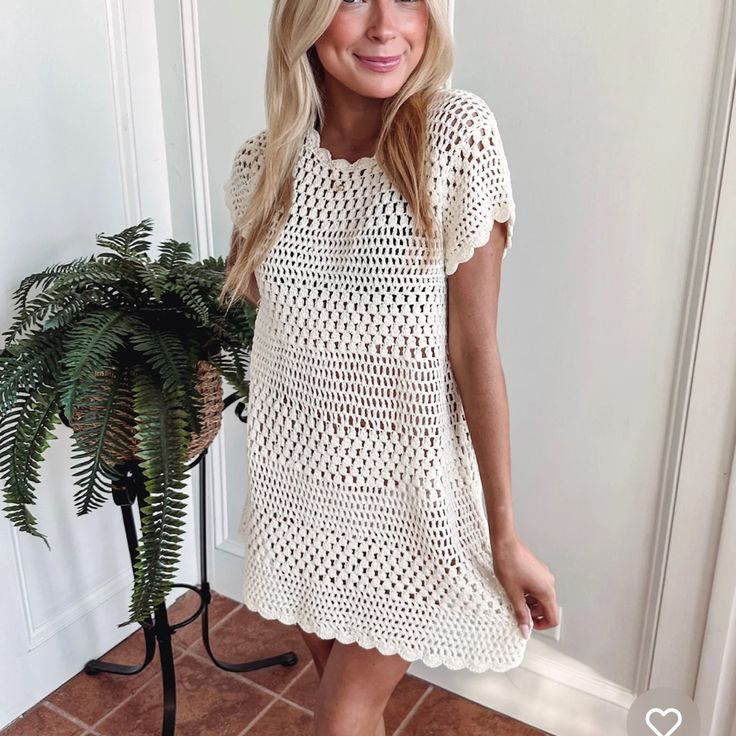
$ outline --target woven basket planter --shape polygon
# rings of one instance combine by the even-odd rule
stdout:
[[[187,457],[190,462],[211,445],[221,426],[224,405],[222,380],[216,368],[210,362],[199,360],[196,367],[198,377],[197,388],[203,399],[199,415],[202,429],[201,433],[192,435],[188,448]],[[117,425],[123,428],[124,443],[129,449],[124,453],[116,452],[106,445],[102,452],[102,458],[110,467],[127,462],[141,460],[138,456],[139,444],[135,436],[135,420],[132,387],[132,368],[121,368],[124,378],[115,392],[113,410],[119,421]],[[89,395],[78,397],[70,423],[73,431],[95,427],[90,418],[95,414],[89,410],[101,404],[101,397]],[[81,433],[76,436],[81,445],[91,453],[95,451],[93,432],[83,439]],[[111,370],[95,371],[95,376],[103,381],[108,380],[116,373]]]

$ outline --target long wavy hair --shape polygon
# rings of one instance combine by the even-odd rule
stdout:
[[[219,299],[224,306],[242,298],[253,303],[254,271],[265,259],[287,221],[294,195],[293,173],[305,135],[317,115],[321,124],[324,120],[323,93],[324,69],[313,46],[328,27],[339,8],[341,0],[274,0],[269,27],[269,45],[265,89],[267,128],[261,168],[245,210],[233,225],[225,280]],[[383,122],[375,154],[376,161],[393,185],[409,204],[416,223],[427,239],[432,253],[437,246],[437,227],[430,203],[426,149],[427,108],[436,92],[444,87],[454,65],[454,50],[445,0],[426,0],[429,16],[425,49],[417,66],[397,94],[383,101],[381,118]]]

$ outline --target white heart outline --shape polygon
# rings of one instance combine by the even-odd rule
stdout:
[[[658,736],[671,736],[680,726],[683,720],[681,712],[675,708],[668,708],[666,711],[658,708],[651,708],[646,714],[645,719],[646,725]],[[664,717],[670,713],[675,713],[679,719],[673,727],[664,734],[650,722],[650,717],[654,712]]]

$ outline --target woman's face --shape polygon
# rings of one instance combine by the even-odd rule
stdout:
[[[328,77],[333,77],[340,83],[362,96],[376,98],[389,98],[397,93],[419,62],[424,51],[429,15],[425,0],[341,0],[340,6],[329,26],[315,44],[316,51]],[[383,57],[387,63],[370,62]]]

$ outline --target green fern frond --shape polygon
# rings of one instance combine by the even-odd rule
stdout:
[[[192,383],[192,365],[190,353],[179,336],[162,329],[157,329],[143,321],[137,331],[129,336],[131,345],[139,352],[146,357],[147,361],[158,373],[161,377],[164,389],[174,389],[178,386],[188,389]]]
[[[139,280],[149,291],[155,301],[159,301],[167,289],[170,276],[168,269],[156,262],[147,258],[136,265],[136,273]]]
[[[148,253],[152,221],[148,219],[115,235],[97,234],[96,243],[104,251],[27,276],[15,291],[16,317],[6,335],[6,347],[0,353],[0,472],[5,480],[6,514],[18,527],[47,541],[36,529],[36,520],[31,511],[40,460],[50,438],[55,414],[63,408],[73,427],[75,500],[79,516],[99,507],[109,495],[109,482],[119,480],[119,459],[130,458],[133,450],[143,472],[148,500],[141,504],[142,524],[140,550],[131,605],[132,621],[143,621],[166,596],[178,554],[185,497],[180,491],[187,476],[189,441],[200,429],[203,398],[198,389],[197,361],[208,359],[245,399],[248,393],[247,372],[257,310],[240,301],[225,311],[219,301],[226,265],[222,256],[191,262],[191,245],[170,239],[161,244],[156,261]]]
[[[52,329],[35,331],[18,343],[11,345],[0,357],[0,416],[4,415],[7,410],[14,404],[19,390],[24,389],[31,393],[44,381],[49,381],[60,374],[63,355],[63,331]]]
[[[20,530],[41,538],[50,550],[47,538],[37,530],[37,520],[27,507],[35,503],[36,499],[33,489],[40,481],[39,468],[41,459],[51,440],[56,438],[52,431],[55,424],[59,421],[57,393],[53,387],[43,386],[34,392],[20,392],[13,408],[0,418],[0,477],[3,481],[5,505],[3,509],[6,515]]]
[[[201,325],[208,325],[209,323],[211,300],[204,294],[202,294],[197,286],[191,283],[187,284],[181,284],[175,283],[170,285],[170,291],[177,294],[180,298],[185,306],[191,311]]]
[[[65,264],[54,264],[45,268],[40,272],[28,275],[21,280],[20,284],[13,294],[13,298],[17,310],[21,312],[25,312],[28,295],[35,286],[44,289],[54,282],[57,277],[62,274],[77,270],[80,265],[95,257],[90,257],[81,257]]]
[[[192,255],[192,246],[187,242],[180,242],[170,239],[162,242],[159,249],[158,260],[164,268],[173,271],[181,267],[190,263]]]
[[[148,253],[150,242],[145,236],[150,234],[154,228],[151,218],[146,218],[141,222],[114,235],[109,235],[102,233],[96,235],[97,246],[107,247],[126,259],[140,260],[141,255]]]
[[[140,286],[134,278],[127,281],[121,278],[120,268],[110,264],[95,262],[84,263],[73,271],[58,275],[53,285],[27,302],[24,309],[15,319],[8,330],[3,333],[7,344],[33,328],[43,326],[47,318],[53,322],[55,313],[68,308],[70,301],[80,297],[86,292],[90,292],[89,299],[95,294],[99,296],[105,294],[109,303],[117,306],[134,305],[141,302]]]
[[[121,284],[121,278],[124,274],[120,262],[107,261],[99,258],[84,264],[74,271],[59,275],[52,287],[55,293],[81,293],[88,288],[97,287],[105,287],[109,289],[119,289],[121,294],[133,297],[139,292],[130,288],[131,284]],[[131,273],[133,268],[130,264],[125,264],[131,268]],[[125,286],[129,288],[121,288]]]
[[[51,290],[38,294],[29,304],[27,310],[20,314],[13,322],[8,330],[3,333],[6,339],[6,346],[19,337],[33,328],[41,325],[46,315],[56,305],[57,294]]]
[[[196,356],[192,352],[191,346],[183,343],[181,337],[163,329],[156,328],[144,323],[130,337],[131,345],[144,356],[148,364],[160,377],[164,390],[173,391],[180,388],[182,395],[182,405],[189,418],[191,431],[197,433],[201,431],[199,411],[203,398],[197,390]]]
[[[218,295],[225,275],[225,260],[221,257],[208,257],[202,260],[183,265],[177,269],[176,274],[180,281],[185,280],[192,280],[206,290]]]
[[[59,379],[59,387],[66,416],[71,417],[80,382],[90,376],[102,366],[110,364],[115,353],[126,345],[126,338],[137,330],[144,328],[145,323],[136,316],[115,310],[107,310],[91,313],[79,321],[67,331],[65,342],[64,373]]]
[[[248,316],[242,317],[237,317],[237,311],[233,309],[227,317],[222,314],[211,314],[208,328],[214,340],[224,347],[236,351],[246,345],[251,345],[254,331],[253,321]]]
[[[180,393],[167,390],[153,377],[143,371],[137,371],[134,381],[134,407],[137,419],[137,438],[140,444],[141,469],[145,477],[146,499],[141,508],[141,534],[138,544],[138,558],[134,566],[134,588],[130,608],[130,618],[118,626],[142,621],[153,614],[157,606],[163,602],[173,583],[173,578],[179,559],[187,496],[181,491],[188,476],[186,454],[190,437],[187,431],[187,416],[180,408],[181,398]]]
[[[221,256],[207,256],[194,264],[204,271],[212,272],[214,276],[218,274],[221,281],[223,277],[226,264],[226,259]]]
[[[237,392],[240,397],[247,400],[249,395],[249,382],[245,376],[247,365],[247,361],[241,360],[235,360],[232,355],[227,354],[223,351],[222,353],[212,356],[207,360],[218,369],[221,376],[229,382]]]
[[[251,345],[255,329],[255,323],[257,316],[257,309],[247,304],[242,309],[232,310],[223,317],[226,326],[223,328],[233,333],[236,337],[236,342],[241,345],[245,344]]]
[[[82,316],[96,307],[103,309],[120,306],[119,301],[116,301],[113,295],[103,287],[88,287],[82,293],[69,295],[62,297],[57,304],[53,315],[44,322],[45,329],[63,328],[76,323]]]
[[[81,516],[102,505],[111,494],[111,479],[121,477],[115,470],[115,458],[129,457],[132,446],[135,428],[132,394],[126,380],[126,372],[119,370],[106,372],[102,371],[86,380],[80,388],[79,400],[75,404],[75,417],[73,438],[75,449],[72,454],[72,459],[81,461],[72,466],[75,485],[79,488],[74,497],[77,515]]]

